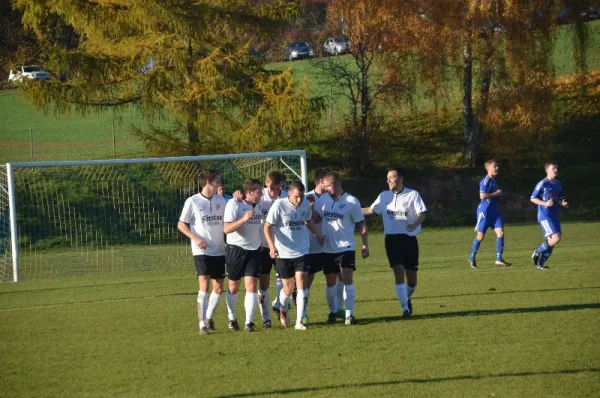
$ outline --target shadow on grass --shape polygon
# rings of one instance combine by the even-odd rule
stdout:
[[[446,377],[426,378],[412,378],[396,380],[375,382],[353,383],[344,383],[333,385],[318,387],[305,387],[291,388],[268,391],[253,392],[222,395],[216,397],[249,397],[271,395],[283,394],[306,393],[340,389],[345,388],[365,388],[370,387],[399,385],[413,383],[419,384],[434,383],[439,383],[457,381],[474,381],[479,380],[512,377],[553,376],[551,375],[569,375],[590,372],[596,373],[600,372],[600,368],[585,368],[581,369],[569,369],[553,371],[542,371],[536,372],[532,371],[524,372],[503,373],[484,375],[463,375]]]

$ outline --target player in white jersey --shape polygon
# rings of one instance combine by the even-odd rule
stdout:
[[[197,305],[200,333],[205,335],[214,330],[213,314],[220,301],[220,296],[223,290],[223,282],[225,275],[225,245],[223,231],[223,217],[226,203],[222,196],[216,194],[220,181],[219,173],[215,170],[205,170],[200,172],[199,178],[202,188],[201,192],[188,198],[185,203],[178,224],[178,229],[190,239],[194,258],[199,288],[197,299]],[[212,292],[207,301],[208,286],[212,278]]]
[[[325,274],[327,287],[326,295],[330,310],[328,323],[335,323],[338,305],[336,284],[338,279],[337,274],[341,272],[344,285],[343,297],[346,302],[345,324],[352,325],[357,323],[354,314],[355,288],[353,281],[353,273],[355,269],[355,244],[354,233],[356,226],[361,231],[362,245],[361,254],[364,259],[369,255],[367,231],[359,200],[343,190],[340,175],[334,171],[330,171],[323,177],[323,187],[330,195],[321,197],[314,208],[316,212],[316,218],[322,220],[321,231],[325,238],[323,247],[324,257],[323,270]]]
[[[419,263],[419,250],[416,236],[420,233],[422,223],[425,219],[427,210],[418,192],[404,186],[405,172],[401,167],[387,171],[387,182],[390,190],[382,192],[371,206],[362,209],[364,215],[368,216],[374,214],[381,215],[384,223],[385,243],[386,251],[390,265],[395,275],[396,293],[403,311],[403,318],[408,319],[412,314],[412,304],[410,299],[417,286],[417,274]],[[407,283],[405,283],[405,274]]]
[[[295,286],[297,290],[297,313],[295,330],[306,330],[306,326],[302,322],[304,310],[304,301],[307,273],[307,265],[304,260],[304,256],[309,252],[309,238],[307,226],[311,233],[316,235],[322,245],[323,237],[314,222],[310,204],[304,197],[305,186],[299,181],[295,181],[290,186],[287,198],[280,199],[273,204],[268,214],[264,228],[265,237],[268,243],[270,257],[276,260],[276,269],[283,283],[283,287],[279,297],[280,305],[280,320],[283,327],[287,329],[289,322],[288,313],[289,303]]]
[[[227,274],[229,279],[227,295],[227,304],[230,330],[235,331],[239,330],[236,313],[237,294],[243,276],[246,290],[245,301],[246,319],[244,331],[255,332],[255,326],[253,322],[257,298],[257,284],[260,268],[260,256],[262,217],[261,201],[262,193],[262,186],[259,180],[253,179],[244,181],[243,186],[245,197],[243,201],[231,200],[227,203],[224,216],[224,231],[227,236],[226,256]],[[262,326],[266,328],[271,327],[270,323]]]

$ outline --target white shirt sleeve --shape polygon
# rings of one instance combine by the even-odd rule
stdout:
[[[237,201],[233,200],[229,200],[231,201],[228,201],[225,207],[224,217],[223,222],[228,223],[237,221],[237,210],[238,206]]]
[[[269,211],[265,221],[266,222],[272,225],[276,225],[279,220],[279,201],[275,201],[277,202],[274,202]]]
[[[414,209],[417,215],[427,212],[427,209],[420,195],[417,191],[414,191],[415,196],[414,205]]]
[[[189,197],[185,202],[179,221],[183,222],[184,223],[190,224],[193,213],[193,209],[192,207],[193,201],[191,197]]]
[[[381,200],[382,195],[380,194],[372,204],[370,207],[371,209],[374,213],[379,215],[380,214],[384,211],[385,207]]]

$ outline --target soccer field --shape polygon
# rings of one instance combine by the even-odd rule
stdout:
[[[0,284],[0,388],[3,396],[201,396],[205,397],[304,396],[596,396],[600,390],[600,266],[599,223],[569,223],[563,226],[564,238],[549,261],[550,271],[536,271],[530,260],[531,250],[542,241],[538,225],[506,227],[506,259],[515,263],[511,269],[493,266],[495,242],[490,234],[483,243],[478,258],[479,270],[469,269],[467,259],[473,235],[472,228],[438,229],[426,228],[420,236],[421,260],[418,289],[413,297],[414,316],[403,321],[394,290],[392,273],[386,263],[381,233],[370,236],[372,255],[368,260],[358,260],[356,277],[358,326],[326,325],[327,313],[323,279],[320,275],[311,290],[310,325],[306,332],[276,328],[249,333],[227,331],[224,297],[215,315],[217,333],[199,336],[196,312],[197,286],[190,257],[190,270],[140,271],[122,274]],[[238,318],[243,319],[243,292],[238,301]]]

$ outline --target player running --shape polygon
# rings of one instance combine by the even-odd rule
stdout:
[[[503,258],[504,244],[504,227],[502,218],[498,208],[498,202],[502,192],[498,187],[496,180],[498,173],[498,163],[492,159],[485,162],[485,167],[487,174],[480,182],[479,196],[481,201],[477,209],[477,222],[475,227],[476,235],[473,241],[471,252],[469,258],[469,263],[472,268],[477,268],[476,255],[488,228],[493,228],[496,233],[496,257],[495,264],[498,266],[511,266],[511,263],[506,262]]]
[[[555,246],[561,241],[561,235],[562,235],[559,217],[559,213],[560,207],[568,208],[568,203],[564,200],[562,183],[555,178],[558,176],[558,166],[554,162],[549,162],[544,166],[547,176],[536,185],[530,199],[532,203],[537,204],[537,220],[541,227],[545,240],[539,247],[535,249],[532,255],[532,259],[534,264],[538,270],[546,270],[550,268],[545,264],[551,255]]]
[[[216,194],[217,190],[220,185],[220,176],[216,170],[208,169],[200,172],[199,177],[202,188],[201,192],[190,197],[186,200],[177,226],[179,230],[190,239],[192,248],[199,286],[197,301],[197,306],[200,334],[205,335],[215,330],[213,318],[213,314],[220,301],[220,297],[223,291],[223,283],[225,275],[225,245],[223,231],[223,219],[226,203],[222,196]],[[207,301],[208,286],[212,278],[212,292]]]

